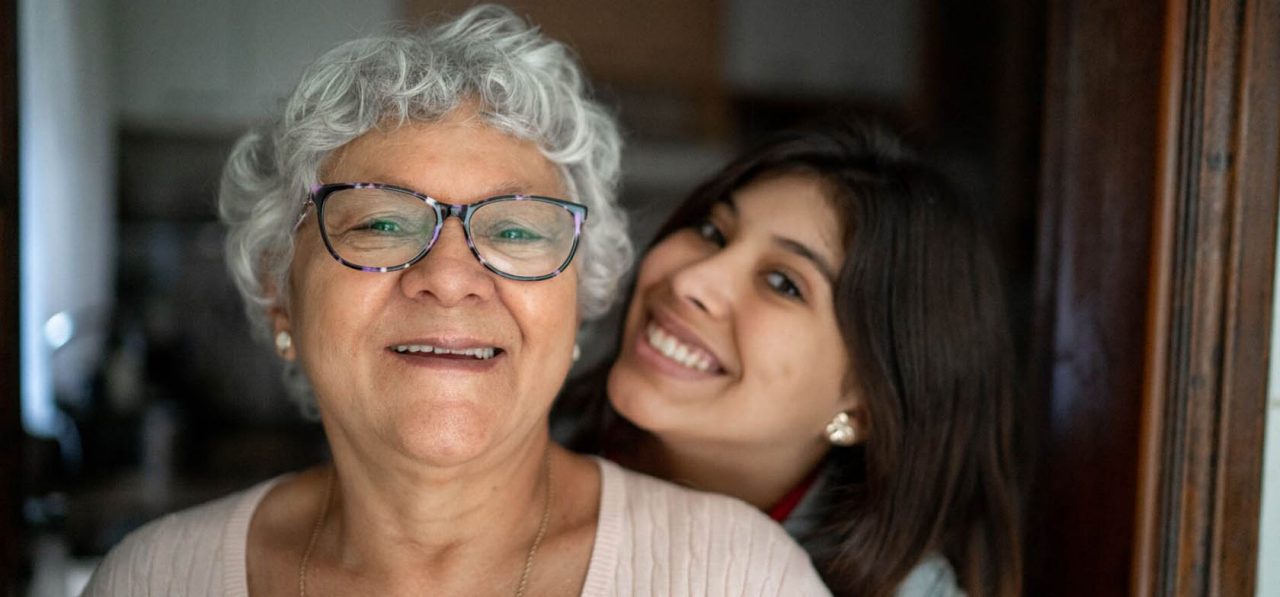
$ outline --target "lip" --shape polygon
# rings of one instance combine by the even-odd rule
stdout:
[[[634,347],[637,356],[650,367],[668,376],[680,379],[697,380],[715,378],[727,373],[722,361],[717,353],[713,350],[689,327],[668,314],[660,312],[649,312],[635,332]],[[682,343],[692,346],[704,352],[713,359],[713,369],[709,371],[700,371],[677,363],[664,355],[650,345],[645,331],[652,321]]]
[[[497,343],[466,336],[436,336],[401,340],[388,344],[385,349],[389,355],[401,362],[417,368],[474,372],[482,372],[490,370],[507,357],[507,351]],[[452,350],[460,350],[482,348],[495,348],[495,355],[487,359],[481,359],[473,356],[451,355],[440,355],[432,353],[418,352],[403,353],[396,350],[396,346],[412,346],[424,345]]]
[[[479,338],[459,335],[457,336],[442,336],[420,337],[395,341],[387,345],[387,349],[392,349],[396,346],[409,345],[428,345],[451,349],[462,349],[488,347],[503,348],[499,343]]]

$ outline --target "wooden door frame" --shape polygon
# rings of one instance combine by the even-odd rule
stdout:
[[[20,453],[22,433],[20,414],[18,331],[18,212],[19,198],[17,149],[18,145],[17,23],[16,0],[0,2],[0,273],[0,398],[0,595],[16,594],[21,549],[20,488]]]
[[[1280,134],[1280,0],[1050,0],[1049,9],[1038,258],[1031,390],[1040,413],[1028,425],[1042,436],[1028,519],[1028,590],[1035,595],[1249,595],[1254,592],[1276,226]]]
[[[1161,123],[1151,275],[1133,589],[1134,595],[1252,595],[1255,590],[1268,376],[1280,154],[1280,0],[1195,0],[1168,2]]]
[[[1024,425],[1038,440],[1027,514],[1027,594],[1040,596],[1123,595],[1129,593],[1135,513],[1144,345],[1156,157],[1160,71],[1165,10],[1161,3],[1144,0],[1050,0],[1047,7],[1046,57],[1037,251],[1029,397],[1034,414]]]

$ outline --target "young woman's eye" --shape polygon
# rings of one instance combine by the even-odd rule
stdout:
[[[695,228],[700,237],[717,245],[722,246],[726,244],[726,239],[720,229],[713,223],[709,220],[705,220]]]
[[[781,272],[773,271],[765,275],[765,280],[769,287],[778,293],[790,298],[800,299],[804,298],[799,287],[787,276]]]

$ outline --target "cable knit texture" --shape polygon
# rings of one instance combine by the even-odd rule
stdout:
[[[601,504],[594,547],[581,595],[585,597],[628,596],[829,596],[806,554],[781,528],[756,509],[736,499],[691,490],[620,468],[611,462],[597,459],[602,479]],[[113,548],[90,580],[85,595],[170,596],[248,596],[245,556],[249,523],[260,500],[283,476],[247,490],[149,523]]]

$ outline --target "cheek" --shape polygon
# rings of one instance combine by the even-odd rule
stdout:
[[[576,335],[578,319],[577,296],[578,278],[573,268],[551,280],[536,282],[514,282],[506,285],[503,301],[508,307],[518,326],[524,339],[524,349],[531,354],[543,355],[565,352],[572,344]]]
[[[295,261],[295,272],[291,277],[290,315],[294,329],[295,343],[299,348],[299,356],[307,359],[328,361],[353,356],[358,347],[352,344],[362,338],[374,323],[373,316],[384,311],[382,298],[388,291],[387,285],[393,285],[395,276],[384,274],[371,274],[348,269],[339,265],[312,258],[306,261]]]
[[[834,415],[844,393],[847,374],[847,362],[842,345],[837,338],[835,342],[816,343],[814,348],[803,363],[792,363],[800,366],[796,374],[798,379],[804,380],[809,393],[817,398],[809,402],[809,411],[819,418],[824,420]]]
[[[681,268],[697,260],[700,254],[697,246],[697,242],[689,237],[691,233],[685,232],[677,232],[656,245],[647,253],[641,262],[637,278],[638,285],[654,283],[668,277]]]
[[[834,322],[799,320],[793,317],[774,317],[759,314],[742,318],[739,335],[744,355],[750,355],[751,361],[745,364],[752,369],[747,386],[751,394],[774,409],[785,404],[790,414],[807,418],[817,413],[827,416],[841,396],[846,369],[846,362],[839,336],[830,332],[835,328]]]
[[[520,407],[516,410],[523,414],[516,419],[540,417],[545,414],[562,386],[572,364],[572,351],[578,327],[576,279],[568,277],[552,291],[546,292],[542,289],[524,296],[516,302],[508,303],[521,335],[518,351],[513,362],[515,378],[511,394],[519,398]],[[550,281],[517,284],[548,284]],[[564,275],[552,280],[560,280]]]

